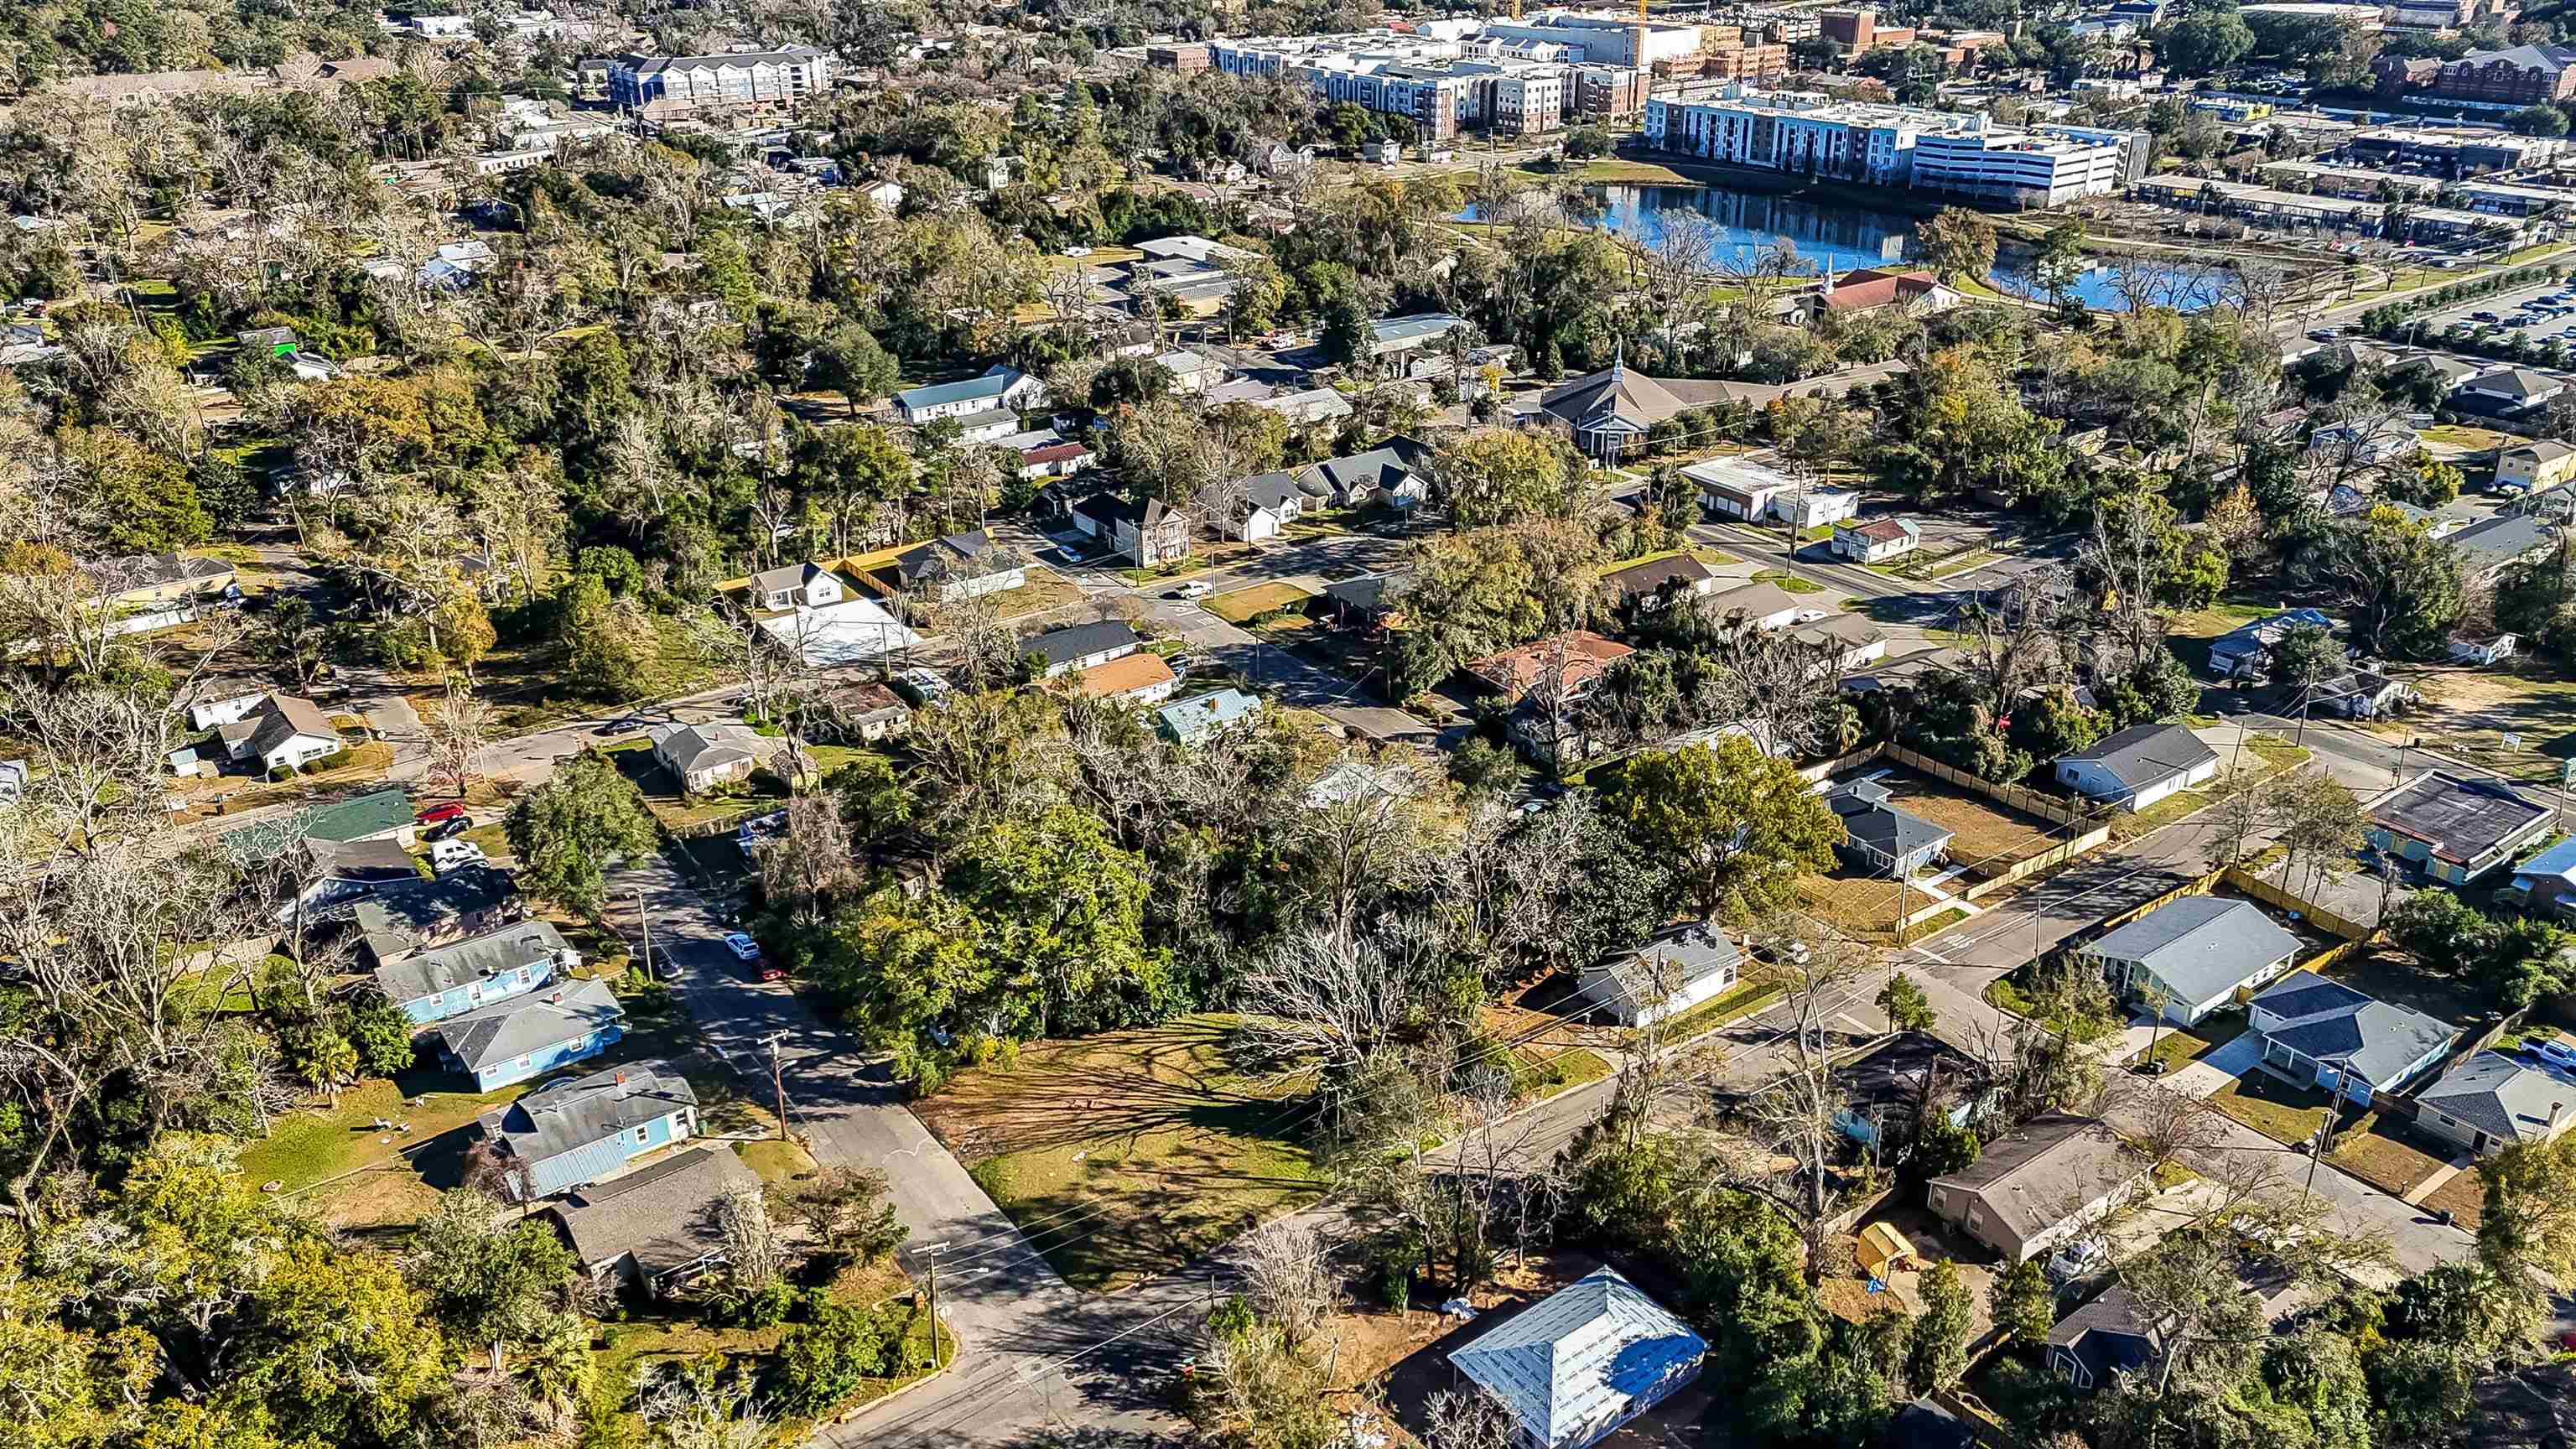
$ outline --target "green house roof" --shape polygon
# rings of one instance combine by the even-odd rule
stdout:
[[[387,832],[412,821],[413,809],[407,791],[397,788],[382,790],[313,808],[305,820],[304,832],[307,838],[344,843]]]

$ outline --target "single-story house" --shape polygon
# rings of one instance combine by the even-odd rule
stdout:
[[[1661,558],[1604,573],[1599,582],[1616,604],[1636,603],[1640,608],[1649,609],[1660,606],[1668,586],[1675,596],[1705,595],[1715,588],[1718,580],[1697,557],[1687,552],[1676,552]]]
[[[294,922],[300,914],[306,921],[321,922],[345,919],[347,912],[333,909],[387,886],[418,882],[421,878],[414,859],[398,841],[382,838],[348,842],[307,839],[301,843],[311,860],[311,872],[299,887],[282,897],[274,916],[282,926]],[[265,853],[263,847],[282,838],[263,827],[250,827],[244,834],[259,832],[262,844],[236,851],[236,858],[254,858]],[[225,836],[227,847],[235,846],[235,836]]]
[[[2563,914],[2576,909],[2576,837],[2552,845],[2515,867],[2511,883],[2497,892],[2496,903],[2526,910],[2550,910]]]
[[[1325,387],[1269,396],[1258,400],[1253,405],[1281,414],[1293,426],[1335,421],[1351,416],[1354,411],[1348,399],[1335,389]]]
[[[578,965],[580,957],[551,923],[532,919],[445,946],[411,952],[374,968],[374,981],[386,998],[417,1026],[435,1023],[550,986],[559,975]]]
[[[2262,1036],[2261,1066],[2291,1082],[2340,1094],[2366,1106],[2374,1093],[2393,1091],[2439,1061],[2457,1035],[2452,1027],[2427,1015],[2383,1002],[2305,970],[2292,973],[2249,1003],[2250,1026]]]
[[[2200,895],[2174,900],[2080,948],[2082,955],[2098,963],[2116,992],[2131,1001],[2162,1001],[2161,1016],[2177,1026],[2189,1027],[2224,1007],[2241,991],[2265,985],[2288,971],[2299,954],[2301,941],[2251,902]]]
[[[1883,517],[1865,522],[1851,520],[1836,524],[1831,541],[1832,552],[1845,559],[1862,563],[1874,563],[1901,556],[1920,547],[1920,527],[1908,519]]]
[[[650,755],[680,782],[684,793],[700,793],[748,778],[770,752],[770,743],[744,725],[724,723],[688,724],[673,723],[655,730],[651,736]]]
[[[1887,787],[1873,780],[1852,780],[1826,792],[1826,802],[1843,824],[1845,839],[1836,848],[1857,870],[1899,878],[1909,877],[1940,860],[1955,832],[1892,805]]]
[[[726,1241],[717,1206],[733,1190],[759,1191],[759,1178],[728,1145],[695,1147],[620,1178],[579,1188],[546,1209],[564,1240],[594,1279],[604,1287],[636,1286],[657,1297],[665,1296],[726,1262]]]
[[[1401,767],[1376,765],[1356,755],[1346,757],[1317,777],[1304,793],[1303,802],[1309,810],[1323,810],[1349,804],[1409,798],[1418,792],[1416,780]]]
[[[1734,987],[1745,959],[1736,944],[1711,922],[1695,922],[1666,928],[1643,945],[1585,967],[1580,974],[1578,991],[1591,1006],[1624,1026],[1642,1026],[1681,1013]]]
[[[1298,485],[1303,470],[1282,470],[1253,475],[1238,481],[1240,495],[1233,502],[1227,529],[1230,535],[1247,543],[1273,538],[1301,516],[1311,497]]]
[[[341,751],[345,747],[337,730],[310,699],[273,693],[241,718],[218,728],[218,735],[230,760],[254,762],[263,773],[302,767]]]
[[[750,593],[753,607],[764,610],[780,610],[801,607],[822,607],[841,602],[847,596],[837,575],[817,564],[808,562],[781,566],[752,575]]]
[[[937,539],[907,550],[877,572],[877,578],[895,591],[912,593],[945,602],[1020,588],[1028,581],[1026,563],[993,543],[988,533],[978,530]]]
[[[188,706],[188,718],[191,729],[205,731],[238,721],[253,711],[271,693],[265,686],[233,681],[220,681],[200,687]]]
[[[2547,1143],[2576,1125],[2576,1081],[2529,1060],[2492,1050],[2477,1052],[2452,1068],[2417,1096],[2417,1126],[2483,1157],[2512,1145]]]
[[[1838,614],[1790,629],[1788,637],[1814,651],[1836,672],[1847,671],[1885,656],[1888,636],[1866,617],[1852,614]]]
[[[979,377],[910,389],[897,393],[894,400],[902,422],[917,426],[941,419],[1002,410],[1027,410],[1045,406],[1046,388],[1040,379],[999,363]]]
[[[2395,709],[2412,697],[2413,691],[2401,681],[2380,673],[2364,670],[2345,670],[2316,681],[2307,696],[2313,708],[2345,718],[2374,719]]]
[[[826,668],[869,663],[918,646],[922,637],[872,598],[848,597],[839,602],[815,607],[800,607],[758,618],[759,630],[778,646],[811,667]]]
[[[2217,754],[2185,725],[2148,723],[2121,730],[2084,749],[2058,758],[2053,769],[2058,782],[2086,796],[2133,811],[2143,811],[2177,792],[2206,782],[2215,777],[2220,764]]]
[[[1321,595],[1334,612],[1336,622],[1341,624],[1375,626],[1386,622],[1395,612],[1401,597],[1409,587],[1412,576],[1406,572],[1369,575],[1328,584]]]
[[[1423,469],[1433,450],[1427,445],[1406,435],[1393,435],[1362,452],[1317,463],[1308,471],[1324,483],[1327,501],[1334,507],[1360,507],[1375,504],[1401,510],[1413,508],[1428,500],[1429,486]]]
[[[2494,581],[2517,564],[2555,546],[2556,531],[2534,515],[2503,515],[2449,536],[2447,542],[2458,550],[2464,576],[2473,581]]]
[[[1180,678],[1160,655],[1149,652],[1134,652],[1088,668],[1072,676],[1073,688],[1086,697],[1124,704],[1157,705],[1169,699],[1180,685]]]
[[[1746,628],[1767,631],[1788,627],[1807,606],[1797,597],[1773,582],[1754,582],[1710,595],[1702,608],[1710,618],[1728,623],[1739,629]]]
[[[2271,652],[2295,625],[2332,630],[2333,620],[2321,611],[2310,607],[2279,612],[2261,620],[2253,621],[2213,640],[2209,647],[2210,671],[2221,678],[2258,678],[2268,671]]]
[[[189,557],[173,552],[154,555],[134,555],[109,560],[100,566],[108,587],[115,589],[114,603],[125,608],[149,608],[210,596],[239,596],[235,566],[215,558]]]
[[[1587,630],[1573,630],[1551,639],[1544,639],[1468,663],[1464,671],[1488,690],[1514,704],[1553,674],[1568,701],[1587,692],[1612,665],[1634,653],[1634,649]]]
[[[360,937],[362,960],[379,966],[414,951],[466,939],[500,928],[523,914],[512,875],[487,864],[466,866],[429,879],[389,882],[366,894],[349,909],[349,919]]]
[[[1954,1127],[1967,1125],[1988,1093],[1985,1068],[1974,1058],[1925,1031],[1904,1031],[1895,1033],[1835,1068],[1834,1083],[1844,1100],[1834,1119],[1837,1130],[1874,1153],[1879,1151],[1888,1124],[1913,1122],[1929,1106],[1940,1105],[1942,1116]]]
[[[2548,375],[2527,368],[2507,367],[2479,374],[2458,385],[2450,397],[2455,404],[2470,405],[2465,409],[2493,415],[2511,415],[2539,408],[2566,390],[2566,384]]]
[[[1144,642],[1132,627],[1120,620],[1104,620],[1045,631],[1021,642],[1021,657],[1039,660],[1038,677],[1048,678],[1088,669],[1140,651]]]
[[[614,1176],[636,1158],[694,1136],[699,1102],[688,1079],[666,1061],[646,1061],[548,1083],[477,1119],[476,1137],[494,1148],[503,1161],[503,1188],[515,1201],[541,1198]]]
[[[2518,636],[2512,633],[2502,633],[2489,638],[2480,638],[2465,634],[2453,636],[2449,641],[2449,657],[2455,662],[2492,666],[2514,655],[2518,649]]]
[[[2498,491],[2511,495],[2546,492],[2564,486],[2576,477],[2576,445],[2552,439],[2539,439],[2500,450],[2493,478]]]
[[[833,718],[842,738],[875,743],[904,732],[910,726],[911,706],[883,682],[867,681],[836,689],[828,696]]]
[[[2549,829],[2554,812],[2500,783],[2432,770],[2382,795],[2368,805],[2364,838],[2374,847],[2416,863],[2433,879],[2456,886],[2467,883],[2510,861]]]
[[[1140,567],[1150,568],[1187,558],[1196,515],[1156,500],[1138,501],[1119,493],[1099,493],[1074,504],[1071,519],[1080,533],[1107,541],[1113,553]]]
[[[2308,450],[2312,457],[2361,465],[2372,465],[2415,454],[2421,447],[2420,437],[2398,417],[2384,416],[2319,427],[2310,435]]]
[[[1514,1416],[1522,1449],[1586,1449],[1628,1421],[1688,1386],[1701,1373],[1707,1345],[1696,1333],[1615,1270],[1605,1267],[1502,1321],[1448,1355],[1454,1370],[1496,1397]]]
[[[377,790],[309,808],[298,817],[295,828],[308,840],[347,843],[362,841],[390,841],[407,847],[415,842],[418,827],[409,791],[399,787]]]
[[[1828,264],[1819,290],[1804,297],[1808,319],[1812,322],[1827,316],[1853,317],[1890,307],[1911,316],[1927,315],[1951,309],[1966,300],[1963,294],[1941,282],[1936,272],[1926,269],[1863,268],[1836,278]]]
[[[1229,729],[1259,714],[1261,702],[1257,697],[1230,687],[1160,706],[1154,712],[1155,728],[1174,743],[1186,746],[1198,746],[1211,741]]]
[[[1986,1146],[1978,1161],[1960,1172],[1932,1179],[1926,1186],[1930,1211],[2016,1264],[2037,1258],[2101,1221],[2133,1193],[2145,1176],[2145,1163],[2131,1154],[2119,1136],[2101,1119],[2054,1113],[2033,1119],[2017,1131]]]
[[[2142,1307],[2124,1285],[2116,1284],[2054,1325],[2047,1337],[2046,1359],[2051,1373],[2079,1390],[2089,1391],[2109,1384],[2117,1374],[2139,1372],[2153,1362],[2162,1345],[2162,1335],[2149,1323]]]
[[[447,1067],[473,1079],[477,1092],[491,1091],[596,1055],[623,1036],[624,1013],[608,983],[594,979],[571,982],[537,993],[512,997],[430,1025],[427,1034]]]

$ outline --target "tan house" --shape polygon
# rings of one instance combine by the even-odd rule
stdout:
[[[1932,1179],[1927,1186],[1927,1204],[1932,1212],[2014,1263],[2029,1262],[2097,1224],[2137,1191],[2145,1176],[2144,1165],[2101,1119],[2052,1113],[2029,1122],[2017,1132],[1990,1145],[1976,1163],[1961,1172]]]
[[[115,604],[127,608],[149,608],[185,600],[237,594],[237,573],[233,565],[218,559],[188,557],[175,553],[129,556],[110,560],[100,567],[104,586],[115,589]]]
[[[2551,439],[2539,439],[2500,451],[2495,470],[2495,484],[2498,490],[2507,493],[2535,493],[2549,491],[2566,485],[2576,477],[2576,445]]]

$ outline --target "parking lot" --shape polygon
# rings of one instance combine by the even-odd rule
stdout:
[[[2426,346],[2439,346],[2455,328],[2497,326],[2497,336],[2512,335],[2515,330],[2500,325],[2543,297],[2563,293],[2561,284],[2544,282],[2465,301],[2450,308],[2428,315],[2409,327],[2408,340],[2421,340]],[[2561,315],[2542,319],[2518,333],[2536,343],[2563,337],[2576,346],[2576,300],[2572,300]]]

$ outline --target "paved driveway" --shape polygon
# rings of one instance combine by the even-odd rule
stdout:
[[[2261,1037],[2249,1029],[2176,1072],[2165,1081],[2168,1088],[2196,1099],[2206,1099],[2254,1069],[2261,1052]]]

